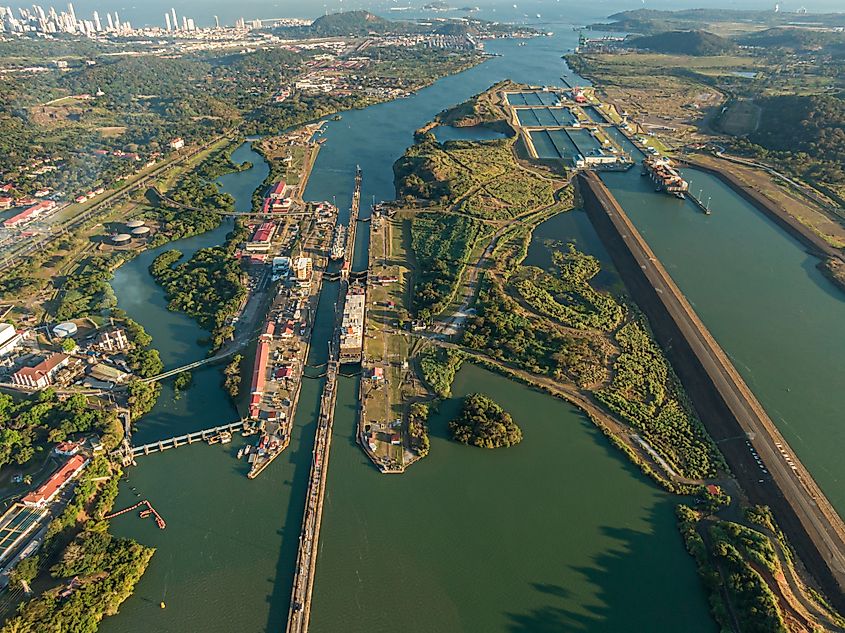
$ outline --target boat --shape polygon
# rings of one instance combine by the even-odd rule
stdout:
[[[224,431],[220,433],[220,442],[223,444],[231,442],[232,438],[232,433],[227,431]]]
[[[344,224],[338,222],[335,228],[335,232],[332,242],[330,254],[330,259],[335,260],[343,260],[346,254],[347,228]]]
[[[642,163],[644,172],[650,177],[655,186],[655,191],[667,193],[681,199],[685,199],[689,186],[688,182],[684,179],[676,168],[674,162],[668,158],[657,156],[650,156],[643,159]]]
[[[339,359],[342,364],[349,363],[357,363],[362,361],[364,320],[365,314],[365,288],[362,284],[355,282],[349,287],[344,304],[340,334]]]
[[[241,459],[243,457],[244,453],[244,448],[240,448],[237,453],[237,459]]]
[[[338,121],[342,120],[342,116],[340,114],[336,114],[330,118],[333,121]]]

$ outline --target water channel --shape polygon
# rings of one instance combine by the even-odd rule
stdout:
[[[445,423],[457,402],[445,402],[432,425],[432,454],[401,477],[378,476],[353,441],[357,378],[340,381],[314,605],[314,631],[410,631],[714,630],[692,565],[673,526],[673,500],[643,479],[576,411],[563,403],[470,366],[456,380],[455,395],[478,391],[492,393],[524,427],[525,440],[518,448],[492,453],[451,444],[445,437]],[[709,218],[654,192],[633,172],[607,176],[608,183],[828,493],[844,472],[835,453],[845,431],[829,425],[845,394],[834,389],[845,338],[839,335],[845,305],[794,241],[715,182],[707,184],[715,212]],[[225,447],[198,445],[142,458],[121,489],[118,508],[148,497],[169,523],[165,532],[131,514],[114,520],[114,531],[158,548],[149,569],[118,616],[105,619],[101,630],[110,633],[157,631],[280,631],[284,626],[322,382],[305,380],[290,447],[257,481],[246,480],[244,465],[234,460],[240,438]],[[488,49],[503,55],[456,77],[445,78],[410,98],[344,114],[342,121],[331,122],[305,197],[349,207],[356,164],[364,169],[362,216],[366,218],[370,201],[393,198],[392,163],[413,140],[413,132],[441,110],[507,77],[530,83],[558,83],[561,75],[574,79],[559,58],[577,36],[562,24],[557,36],[530,41],[524,48],[507,41],[488,43]],[[190,318],[167,311],[162,294],[145,270],[160,249],[144,253],[117,271],[114,283],[120,306],[147,328],[167,367],[203,356],[202,331]],[[140,422],[136,437],[144,441],[234,418],[236,414],[221,390],[219,367],[195,372],[194,386],[175,401],[168,385],[154,411]],[[322,296],[310,365],[320,364],[331,321],[334,289],[330,286]],[[573,220],[544,226],[549,238],[590,244],[591,232],[574,214]],[[249,193],[261,182],[260,157],[252,155],[253,169],[229,176],[225,185]],[[166,246],[187,252],[224,240],[227,225],[210,233]],[[356,246],[355,268],[366,266],[366,239]],[[241,148],[233,156],[237,162],[249,150]]]

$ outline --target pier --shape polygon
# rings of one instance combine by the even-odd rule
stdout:
[[[337,379],[340,367],[340,330],[349,282],[342,278],[335,308],[335,326],[333,336],[329,343],[329,350],[326,368],[326,382],[322,393],[308,486],[291,595],[291,599],[286,629],[286,633],[306,633],[308,629],[312,596],[316,570],[316,561],[328,470],[331,437],[337,392]],[[350,228],[354,227],[360,198],[361,170],[357,169]],[[351,230],[348,245],[351,266],[351,255],[354,251],[354,229]]]
[[[350,211],[349,224],[347,232],[347,247],[346,260],[347,264],[346,268],[347,272],[351,269],[354,256],[354,251],[355,237],[360,206],[360,202],[362,179],[362,172],[359,166],[356,167],[355,183]]]
[[[197,442],[206,441],[223,432],[246,431],[251,429],[247,420],[239,421],[208,428],[190,433],[181,435],[134,447],[125,445],[110,454],[115,457],[120,458],[124,465],[131,464],[137,457],[189,445]]]
[[[316,569],[316,561],[326,484],[333,419],[337,391],[336,387],[339,364],[336,359],[337,353],[331,352],[332,359],[328,363],[326,382],[322,396],[310,475],[299,545],[287,625],[286,629],[287,633],[305,633],[308,629],[312,593]]]

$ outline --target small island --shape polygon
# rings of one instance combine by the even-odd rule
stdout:
[[[517,445],[522,439],[522,431],[509,414],[491,399],[481,394],[476,393],[468,396],[464,400],[463,407],[459,415],[448,424],[454,440],[465,444],[486,448],[496,448]]]

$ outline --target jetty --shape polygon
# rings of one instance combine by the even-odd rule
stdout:
[[[139,512],[139,517],[143,519],[152,516],[154,519],[158,527],[162,530],[166,528],[166,523],[159,513],[154,509],[152,505],[148,500],[145,499],[127,508],[108,514],[103,517],[105,519],[110,519],[125,514],[141,507],[145,506],[147,507]]]
[[[123,445],[110,454],[114,457],[119,458],[124,465],[131,465],[137,457],[180,447],[203,441],[208,442],[224,433],[231,433],[237,431],[252,432],[252,427],[248,420],[241,420],[232,423],[211,427],[193,432],[137,446]]]

